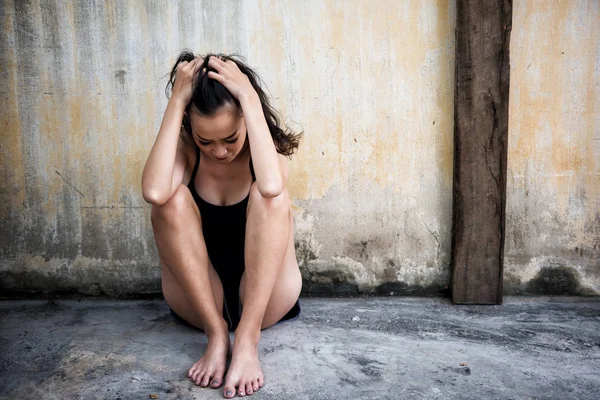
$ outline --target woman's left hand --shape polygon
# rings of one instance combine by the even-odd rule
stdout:
[[[234,97],[240,101],[244,98],[249,96],[256,95],[256,92],[246,75],[242,72],[240,70],[236,63],[230,60],[224,61],[215,56],[211,56],[209,60],[209,66],[215,69],[218,72],[210,71],[208,73],[208,77],[214,79],[222,84]]]

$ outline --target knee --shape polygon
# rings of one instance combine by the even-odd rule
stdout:
[[[270,216],[282,214],[288,215],[291,210],[291,201],[287,189],[284,189],[280,195],[270,198],[266,198],[261,195],[258,189],[256,182],[254,182],[250,190],[249,207],[250,211],[256,211],[260,214],[266,216]]]
[[[185,185],[181,184],[179,187],[167,202],[161,205],[152,205],[151,218],[152,222],[156,222],[158,220],[165,220],[174,221],[177,216],[183,215],[183,211],[188,208],[193,200],[191,193]]]

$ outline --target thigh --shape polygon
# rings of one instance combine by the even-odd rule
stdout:
[[[203,329],[204,324],[193,308],[191,303],[187,297],[186,294],[177,281],[162,257],[160,260],[161,267],[162,283],[162,291],[166,302],[171,308],[177,314],[187,322],[200,329]],[[215,300],[220,313],[223,314],[223,288],[217,273],[209,260],[208,266],[209,268],[210,282]]]
[[[283,265],[277,278],[263,318],[261,329],[265,329],[274,325],[282,319],[295,304],[299,297],[302,286],[302,279],[296,258],[293,236],[293,229],[291,229],[288,245],[284,259]],[[245,292],[245,271],[240,284],[240,299],[243,303]]]

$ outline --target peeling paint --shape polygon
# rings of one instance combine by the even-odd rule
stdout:
[[[311,261],[319,258],[321,246],[316,240],[315,236],[314,217],[311,215],[303,212],[295,216],[294,221],[294,230],[295,246],[297,258],[300,268],[306,265]]]

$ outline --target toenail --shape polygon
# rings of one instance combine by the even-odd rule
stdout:
[[[226,394],[226,396],[231,396],[234,394],[230,391],[227,391]]]
[[[244,392],[240,392],[239,394],[240,396],[244,396],[246,394]]]
[[[219,381],[217,380],[213,380],[211,383],[214,385],[219,383]]]

